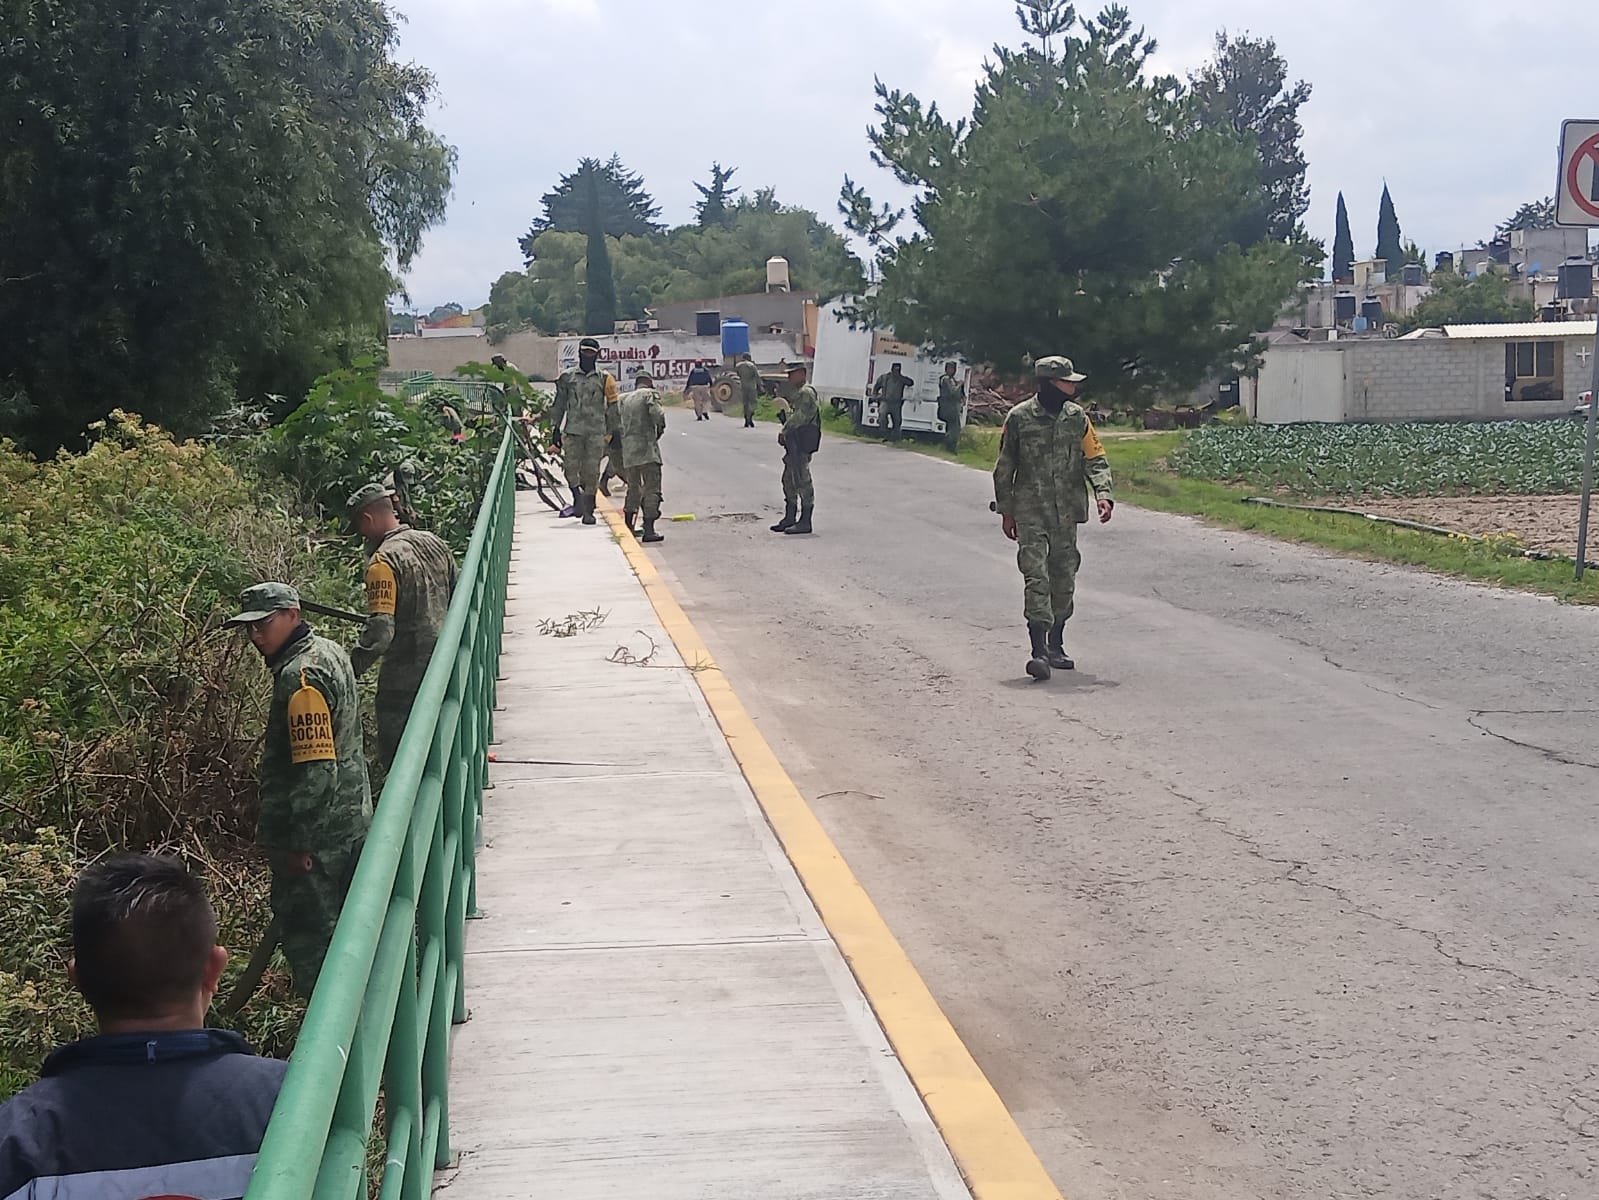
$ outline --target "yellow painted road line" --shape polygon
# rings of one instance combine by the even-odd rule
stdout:
[[[1060,1200],[1060,1195],[1031,1147],[876,908],[756,726],[642,546],[627,531],[620,513],[608,504],[602,510],[663,625],[685,663],[696,667],[693,673],[745,777],[828,930],[839,947],[907,1073],[922,1098],[976,1200]]]

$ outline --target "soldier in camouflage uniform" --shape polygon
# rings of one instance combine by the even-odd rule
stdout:
[[[735,368],[740,384],[745,428],[755,428],[754,418],[758,401],[760,386],[760,374],[750,355],[746,353],[740,356]]]
[[[906,390],[913,386],[913,381],[902,374],[901,365],[897,362],[892,365],[888,374],[881,377],[873,389],[872,395],[882,398],[882,427],[889,441],[898,441],[903,435],[903,415],[904,397]]]
[[[418,690],[446,616],[457,577],[456,564],[449,546],[436,535],[401,524],[394,508],[392,491],[379,482],[359,488],[347,501],[349,520],[366,542],[365,579],[368,619],[350,660],[358,677],[381,658],[375,703],[379,759],[386,769],[391,767]]]
[[[566,479],[574,494],[576,513],[585,525],[595,525],[595,496],[600,476],[600,460],[604,455],[607,438],[615,430],[615,409],[612,403],[618,396],[616,381],[609,373],[596,369],[600,343],[594,338],[584,338],[579,344],[579,366],[562,374],[557,383],[555,399],[551,414],[552,446],[562,453]]]
[[[655,543],[665,540],[655,529],[660,516],[662,493],[662,465],[659,442],[666,426],[664,411],[648,370],[641,370],[636,377],[634,390],[623,395],[618,406],[622,471],[627,487],[624,515],[629,529],[635,531],[635,519],[642,509],[643,523],[642,543]]]
[[[372,808],[355,674],[342,647],[314,633],[301,617],[298,592],[286,583],[262,583],[245,590],[241,597],[241,611],[227,623],[243,627],[273,674],[274,684],[260,761],[260,808],[256,839],[269,856],[272,872],[271,906],[297,993],[309,997],[321,968],[371,820]]]
[[[938,416],[945,426],[945,448],[953,452],[958,450],[962,418],[966,395],[964,385],[956,379],[958,364],[952,361],[945,364],[943,375],[939,378]]]
[[[1066,357],[1050,356],[1035,362],[1039,394],[1011,408],[1003,427],[998,460],[994,470],[995,510],[1001,517],[1005,535],[1018,543],[1018,565],[1024,577],[1024,611],[1032,647],[1026,672],[1037,681],[1048,680],[1052,668],[1070,670],[1075,665],[1063,648],[1063,626],[1072,614],[1075,578],[1080,562],[1076,527],[1088,519],[1087,488],[1092,485],[1101,523],[1110,521],[1113,509],[1111,473],[1103,447],[1085,410],[1071,400],[1084,378]]]
[[[794,390],[779,442],[784,448],[782,480],[785,504],[784,517],[772,527],[772,531],[787,534],[808,534],[812,532],[814,494],[809,461],[819,445],[821,425],[818,397],[814,389],[806,383],[806,368],[802,363],[788,367],[789,383]]]

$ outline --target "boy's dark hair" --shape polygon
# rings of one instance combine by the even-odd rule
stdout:
[[[72,939],[78,988],[97,1015],[123,1019],[153,1015],[163,1007],[192,998],[202,984],[208,956],[216,942],[217,919],[201,882],[177,859],[142,854],[115,855],[83,870],[74,884],[71,907]]]

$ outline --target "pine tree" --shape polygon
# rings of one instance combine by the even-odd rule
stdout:
[[[704,229],[712,226],[724,226],[728,224],[731,210],[729,202],[736,194],[739,189],[729,187],[730,180],[736,172],[736,168],[722,168],[718,162],[713,162],[711,170],[711,183],[707,185],[693,183],[703,199],[695,205],[697,227]]]
[[[1377,231],[1376,257],[1386,260],[1386,270],[1396,273],[1405,260],[1401,230],[1388,187],[1385,182],[1380,203]]]
[[[616,288],[601,212],[601,194],[597,177],[591,174],[588,181],[588,219],[585,314],[585,332],[592,334],[608,334],[614,332],[617,310]]]
[[[1332,277],[1335,282],[1349,281],[1353,278],[1352,265],[1354,258],[1354,250],[1347,209],[1343,194],[1339,192],[1337,199],[1335,234],[1332,259]]]

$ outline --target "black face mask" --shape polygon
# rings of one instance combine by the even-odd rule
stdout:
[[[1060,413],[1067,398],[1066,394],[1055,385],[1054,381],[1045,381],[1041,383],[1038,398],[1041,405],[1052,417]]]

